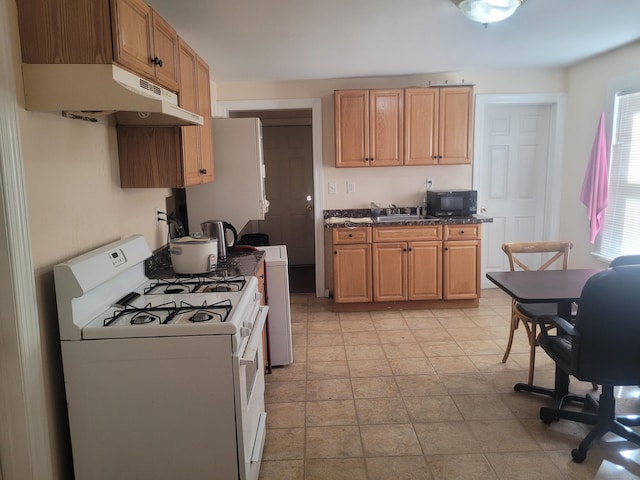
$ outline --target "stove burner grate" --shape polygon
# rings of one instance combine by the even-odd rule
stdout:
[[[183,301],[179,305],[174,301],[155,306],[148,304],[144,307],[140,308],[134,307],[127,305],[110,316],[103,321],[103,326],[107,327],[115,324],[117,320],[127,315],[133,315],[130,321],[130,325],[143,325],[152,323],[157,320],[161,324],[167,324],[174,320],[178,315],[187,313],[194,312],[189,318],[189,321],[193,323],[199,323],[216,319],[220,322],[226,321],[232,308],[231,300],[227,299],[209,305],[205,300],[201,305],[193,305]],[[160,313],[166,313],[165,319],[161,320]]]
[[[153,294],[171,294],[194,293],[221,292],[239,292],[243,290],[246,284],[246,280],[244,276],[225,277],[211,276],[194,276],[194,277],[171,279],[171,280],[162,279],[152,282],[144,291],[144,295]]]

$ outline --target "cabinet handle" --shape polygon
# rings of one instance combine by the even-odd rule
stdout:
[[[462,231],[461,229],[460,234],[464,234],[465,233],[463,229]]]
[[[373,162],[376,160],[372,157],[371,159],[370,157],[370,161]]]
[[[353,238],[353,233],[350,233],[349,236],[349,238]]]
[[[334,254],[337,255],[337,251],[334,251]]]
[[[156,65],[162,68],[163,66],[163,62],[158,56],[154,57],[152,61],[154,65]]]
[[[205,169],[200,169],[199,172],[200,174],[205,175],[207,174],[207,170]]]

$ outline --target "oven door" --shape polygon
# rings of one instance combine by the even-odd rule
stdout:
[[[269,307],[260,306],[257,310],[251,334],[245,348],[235,363],[237,370],[236,383],[237,401],[238,449],[240,476],[242,480],[257,480],[264,446],[266,414],[264,403],[265,384],[262,336]]]

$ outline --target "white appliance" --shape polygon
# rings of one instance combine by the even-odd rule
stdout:
[[[131,125],[170,126],[193,125],[204,125],[202,116],[179,107],[177,94],[165,89],[114,64],[23,64],[23,77],[26,108],[33,111],[61,111],[80,118],[96,118],[114,113],[118,124]]]
[[[291,325],[291,315],[288,264],[288,259],[286,245],[278,245],[276,246],[261,246],[255,248],[266,252],[265,262],[266,270],[266,294],[270,310],[268,324],[271,366],[279,366],[291,364],[293,360]]]
[[[255,277],[217,278],[202,276],[150,281],[144,274],[144,260],[152,254],[143,237],[138,235],[105,246],[54,267],[62,354],[75,475],[76,480],[126,480],[225,479],[257,480],[265,437],[264,376],[262,333],[267,312],[261,305]]]
[[[269,205],[265,192],[265,171],[262,146],[261,124],[259,118],[212,118],[215,172],[215,180],[210,183],[186,188],[187,210],[190,232],[197,232],[202,222],[213,219],[221,219],[230,223],[240,231],[249,220],[263,220]]]

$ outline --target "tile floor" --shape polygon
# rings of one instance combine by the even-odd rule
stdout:
[[[576,465],[569,455],[590,427],[563,420],[547,426],[538,419],[539,407],[552,403],[548,397],[512,391],[513,384],[527,378],[528,348],[523,331],[517,331],[512,353],[506,364],[500,363],[508,332],[510,299],[497,289],[484,290],[480,308],[344,313],[334,313],[331,300],[303,294],[292,294],[292,320],[295,363],[274,369],[266,385],[267,434],[260,480],[384,480],[426,479],[430,480],[611,479],[640,479],[640,448],[610,433],[593,447],[584,463]],[[541,349],[537,356],[535,384],[553,386],[553,364]],[[620,389],[619,410],[640,413],[639,388]],[[573,380],[571,391],[587,392],[592,386]]]

